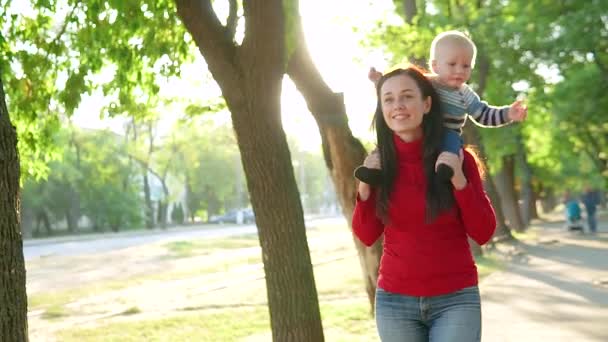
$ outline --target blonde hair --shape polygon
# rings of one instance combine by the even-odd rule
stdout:
[[[471,68],[473,68],[475,63],[476,56],[477,50],[476,46],[467,34],[463,32],[455,30],[446,31],[439,34],[433,39],[430,50],[430,56],[428,65],[431,66],[433,61],[436,60],[437,52],[439,46],[446,43],[454,43],[462,47],[467,47],[471,49],[472,55]]]

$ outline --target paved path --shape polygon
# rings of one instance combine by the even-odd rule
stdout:
[[[601,221],[598,234],[594,236],[583,234],[565,232],[562,223],[544,224],[537,230],[538,234],[536,238],[518,244],[508,252],[513,261],[504,271],[493,273],[481,283],[483,322],[483,342],[550,342],[565,341],[569,342],[608,341],[608,221]]]
[[[257,234],[257,228],[255,224],[238,225],[233,224],[224,226],[214,225],[207,225],[187,226],[162,230],[164,229],[127,231],[115,233],[96,234],[25,240],[23,250],[25,259],[29,260],[34,258],[52,256],[65,256],[86,255],[112,251],[134,246],[175,241],[224,237],[251,234]],[[332,217],[307,217],[305,227],[310,228],[317,225],[334,224],[343,224],[345,220],[341,215]]]

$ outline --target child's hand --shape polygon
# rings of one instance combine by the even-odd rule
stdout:
[[[527,106],[523,104],[521,100],[517,100],[510,106],[507,116],[508,114],[508,119],[511,121],[520,122],[525,120],[527,116]]]
[[[376,85],[382,76],[382,73],[378,71],[373,67],[371,67],[368,73],[368,79],[374,83]]]
[[[363,163],[363,167],[364,166],[371,169],[381,169],[380,154],[377,148],[376,148],[366,157]]]

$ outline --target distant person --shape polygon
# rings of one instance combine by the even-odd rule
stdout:
[[[431,43],[429,65],[433,73],[426,75],[439,95],[443,124],[446,128],[441,147],[441,152],[450,152],[456,155],[460,153],[463,143],[461,136],[462,130],[468,117],[481,126],[488,127],[497,127],[506,125],[512,122],[519,122],[525,120],[527,115],[527,108],[522,102],[518,100],[507,106],[498,107],[489,105],[478,96],[467,84],[474,66],[477,52],[476,45],[466,34],[458,31],[446,31],[437,35]],[[363,167],[356,170],[355,175],[358,179],[372,185],[379,185],[381,175],[376,171]],[[440,181],[450,180],[453,171],[449,166],[444,164],[439,159],[437,171]],[[372,67],[368,75],[369,79],[375,83],[383,74]]]
[[[576,230],[582,232],[583,228],[580,222],[582,218],[581,213],[581,209],[579,204],[577,200],[573,197],[571,195],[569,191],[566,191],[564,195],[564,203],[566,214],[567,228],[570,230]]]
[[[430,81],[415,67],[394,70],[382,76],[376,84],[377,102],[374,118],[378,148],[364,160],[364,166],[381,172],[382,183],[376,186],[360,181],[352,223],[354,233],[365,245],[370,246],[384,234],[383,250],[376,292],[376,320],[379,337],[383,342],[404,341],[442,341],[479,342],[481,334],[481,309],[477,270],[468,241],[469,236],[479,244],[485,244],[492,237],[496,224],[494,211],[484,191],[476,160],[469,150],[455,154],[441,151],[443,124],[438,97]],[[435,167],[438,162],[444,163],[454,170],[450,183],[435,185]]]
[[[590,233],[594,234],[597,233],[597,224],[596,211],[597,207],[600,202],[599,193],[591,188],[592,187],[587,186],[583,194],[581,199],[585,207],[586,212],[587,216],[588,226]]]

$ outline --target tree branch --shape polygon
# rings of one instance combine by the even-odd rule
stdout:
[[[217,80],[220,87],[225,88],[239,89],[240,85],[237,65],[236,60],[238,49],[234,44],[226,28],[222,26],[213,9],[210,0],[175,0],[178,14],[182,21],[194,40],[205,60],[214,78]]]
[[[234,41],[235,34],[238,21],[237,19],[238,6],[236,0],[229,0],[229,15],[227,19],[227,23],[226,28],[231,41]]]
[[[255,78],[260,77],[260,79],[282,78],[285,71],[283,68],[276,68],[277,65],[285,66],[286,63],[285,58],[286,53],[285,39],[285,16],[283,12],[283,0],[265,0],[260,2],[252,1],[243,1],[243,8],[245,19],[245,36],[242,43],[241,62],[241,67]]]
[[[43,60],[47,60],[51,52],[52,48],[61,38],[65,33],[67,29],[67,26],[70,20],[79,4],[77,1],[66,16],[60,29],[57,34],[54,38],[49,44],[49,49],[47,49],[46,54]]]

